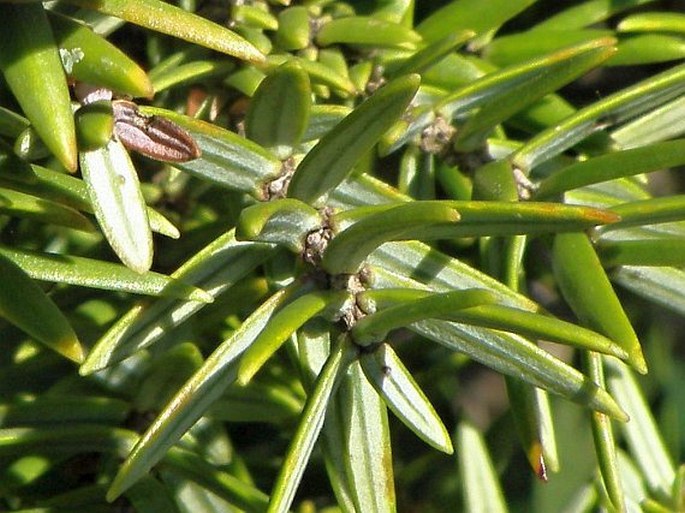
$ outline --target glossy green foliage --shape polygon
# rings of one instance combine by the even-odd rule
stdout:
[[[125,54],[105,39],[97,35],[88,27],[66,17],[53,14],[49,19],[62,59],[67,74],[77,80],[98,86],[106,87],[121,94],[137,97],[151,97],[153,93],[152,85],[144,70]]]
[[[150,269],[152,262],[152,237],[144,201],[135,169],[125,148],[120,142],[112,139],[105,147],[81,152],[80,165],[98,221],[111,246],[124,263],[136,272],[143,273]]]
[[[75,117],[77,138],[80,150],[85,151],[96,150],[100,148],[105,147],[113,136],[114,128],[114,116],[111,102],[105,100],[96,102],[85,106],[78,110]]]
[[[685,162],[684,17],[674,3],[661,0],[451,0],[440,2],[409,0],[257,0],[231,3],[151,0],[0,0],[0,341],[0,511],[392,513],[398,511],[662,512],[683,510],[685,377],[680,350],[685,298],[685,200],[680,173]]]
[[[500,512],[504,513],[508,511],[502,492],[498,484],[494,468],[481,434],[472,426],[467,423],[463,423],[458,427],[457,440],[464,453],[459,458],[460,471],[463,476],[464,498],[465,510],[475,512]]]
[[[478,34],[497,29],[500,25],[523,10],[534,2],[530,0],[517,0],[513,1],[499,0],[485,4],[476,0],[469,0],[465,1],[452,1],[440,9],[436,10],[418,26],[417,30],[424,38],[432,41],[447,35],[451,32],[463,29],[472,29]]]
[[[309,122],[309,117],[311,101],[311,90],[309,78],[302,68],[295,63],[287,63],[277,69],[262,82],[256,91],[248,110],[246,117],[246,133],[247,137],[267,148],[272,149],[279,158],[284,159],[291,155],[295,147],[300,141]]]
[[[0,68],[9,87],[42,140],[68,170],[75,171],[77,165],[76,142],[75,130],[66,78],[60,58],[59,49],[53,36],[50,24],[42,5],[34,4],[18,5],[0,4],[0,11],[5,27],[0,38]]]
[[[555,235],[553,253],[555,274],[562,294],[582,322],[612,338],[628,352],[630,362],[640,373],[646,373],[647,369],[638,339],[612,288],[608,278],[603,271],[601,264],[586,236],[580,233],[570,233]]]
[[[0,297],[0,317],[8,321],[26,332],[36,340],[50,347],[66,357],[80,363],[83,359],[83,349],[75,333],[67,320],[57,307],[35,282],[31,280],[21,268],[3,256],[0,259],[3,281],[2,295]],[[41,323],[34,322],[35,317],[41,317]]]
[[[260,62],[264,57],[252,44],[233,32],[198,16],[158,0],[141,0],[136,2],[129,0],[73,0],[69,2],[88,9],[94,9],[101,13],[115,16],[136,24],[198,44],[253,62]]]
[[[401,25],[371,17],[349,16],[332,20],[321,27],[316,36],[316,42],[323,46],[344,43],[354,45],[367,45],[375,47],[392,47],[413,49],[421,41],[421,37],[410,29]]]
[[[308,202],[314,202],[337,185],[352,172],[352,168],[363,155],[372,149],[377,141],[396,119],[400,117],[413,97],[419,85],[419,76],[409,75],[389,83],[347,116],[334,129],[327,133],[307,155],[295,171],[288,190],[289,196]]]

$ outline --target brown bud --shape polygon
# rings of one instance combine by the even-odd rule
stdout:
[[[167,162],[183,162],[195,159],[201,155],[201,151],[190,134],[178,125],[163,117],[146,115],[140,112],[136,104],[132,102],[123,100],[117,100],[113,102],[114,119],[114,132],[117,137],[128,149],[133,150],[154,159]]]

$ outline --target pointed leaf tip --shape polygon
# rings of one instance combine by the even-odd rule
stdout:
[[[84,359],[83,349],[76,334],[66,318],[55,304],[35,282],[16,264],[4,256],[0,256],[0,276],[2,276],[2,286],[0,290],[0,316],[24,331],[36,340],[69,359],[79,363]]]
[[[531,448],[528,454],[528,458],[536,475],[541,481],[546,482],[548,481],[547,467],[541,445],[537,444],[532,448]]]
[[[74,335],[57,342],[56,347],[61,354],[79,365],[85,360],[85,353],[83,348],[75,334]]]
[[[43,6],[39,2],[19,5],[0,3],[0,15],[3,20],[3,28],[0,32],[0,68],[9,87],[29,120],[42,140],[66,169],[72,172],[76,170],[78,162],[76,135],[67,81],[57,47]]]
[[[563,296],[573,311],[584,324],[618,343],[628,354],[627,360],[639,373],[646,374],[647,367],[638,338],[604,270],[592,244],[585,233],[577,232],[556,234],[553,245],[553,270]]]
[[[454,451],[452,442],[448,432],[434,408],[406,367],[388,344],[382,344],[379,348],[370,353],[363,353],[359,361],[366,377],[397,417],[420,438],[433,447],[447,454],[452,454]]]

